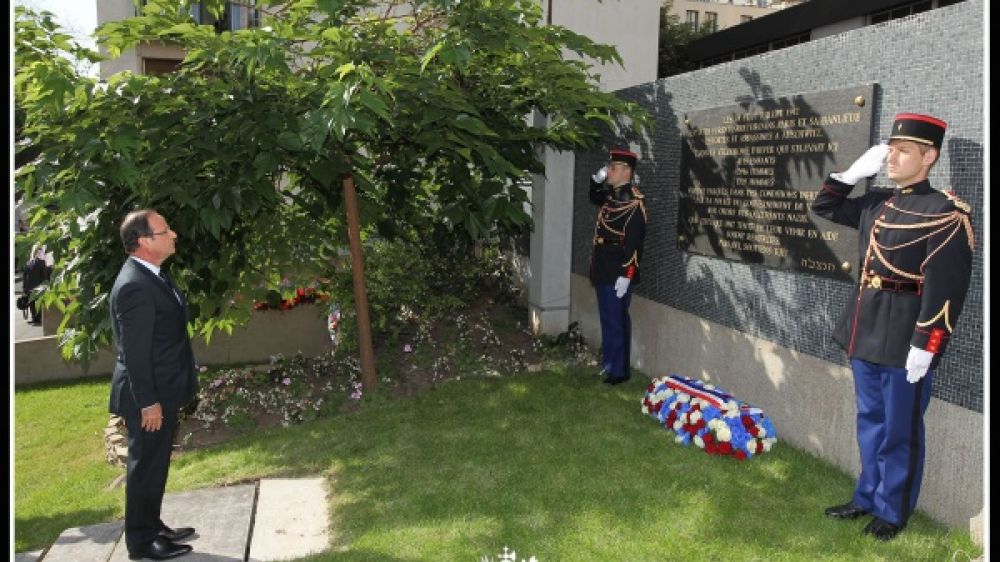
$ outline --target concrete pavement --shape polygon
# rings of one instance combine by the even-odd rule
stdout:
[[[323,478],[304,478],[300,479],[264,479],[257,483],[169,494],[165,496],[162,508],[162,519],[168,525],[176,527],[192,526],[197,534],[183,542],[193,545],[194,551],[177,559],[183,562],[263,562],[295,559],[326,550],[329,544],[329,517],[326,484]],[[44,554],[37,552],[17,554],[15,560],[19,562],[125,562],[129,561],[122,534],[124,521],[67,529]]]

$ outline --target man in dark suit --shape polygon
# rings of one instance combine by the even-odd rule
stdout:
[[[123,265],[111,291],[111,318],[116,344],[117,358],[111,386],[110,411],[125,418],[128,436],[125,540],[130,558],[170,559],[188,553],[193,547],[175,542],[195,534],[192,528],[168,528],[160,518],[161,505],[167,479],[174,432],[179,410],[193,399],[197,392],[197,379],[192,348],[187,332],[186,301],[159,266],[175,252],[176,235],[162,216],[152,209],[131,212],[121,223],[120,236],[129,257]]]
[[[891,540],[905,527],[915,508],[921,485],[925,450],[923,416],[929,404],[934,371],[951,338],[970,284],[974,239],[969,205],[950,193],[933,189],[927,178],[939,156],[946,127],[945,122],[927,115],[907,113],[896,115],[888,143],[873,146],[845,172],[831,174],[811,206],[817,215],[859,230],[859,284],[834,332],[834,339],[846,349],[854,373],[857,403],[857,435],[861,457],[861,472],[851,501],[826,509],[827,516],[851,520],[871,513],[873,517],[863,531],[879,540]],[[871,190],[857,198],[848,197],[857,181],[876,174],[884,165],[895,190]]]

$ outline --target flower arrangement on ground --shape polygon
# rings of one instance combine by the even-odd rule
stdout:
[[[687,445],[694,444],[709,454],[735,457],[742,460],[770,451],[777,440],[775,429],[770,419],[759,409],[738,401],[731,395],[713,385],[678,375],[670,375],[653,380],[647,388],[642,404],[642,412],[652,416],[675,434],[675,441]]]
[[[254,310],[289,310],[302,304],[308,304],[326,300],[330,297],[323,293],[318,293],[314,287],[301,287],[296,289],[296,295],[292,298],[282,299],[279,293],[273,292],[269,297],[267,301],[255,301],[254,306]]]

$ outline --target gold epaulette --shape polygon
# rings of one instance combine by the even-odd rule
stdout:
[[[639,191],[637,187],[633,185],[631,188],[631,190],[633,198],[638,199],[644,199],[644,195]]]
[[[951,190],[942,190],[942,192],[952,203],[956,208],[965,213],[968,214],[971,212],[971,205],[961,199]]]

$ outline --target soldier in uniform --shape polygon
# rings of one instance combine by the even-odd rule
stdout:
[[[602,369],[599,374],[605,383],[613,385],[627,381],[630,377],[631,320],[628,313],[633,285],[639,282],[639,269],[646,224],[646,211],[642,195],[632,181],[638,157],[635,153],[625,150],[611,150],[608,164],[592,177],[589,193],[591,201],[599,207],[594,232],[590,278],[597,294],[602,334]]]
[[[951,194],[933,189],[926,178],[938,159],[946,127],[944,121],[924,115],[907,113],[896,115],[888,143],[872,147],[845,172],[830,174],[811,207],[818,216],[859,230],[860,282],[833,335],[848,353],[854,375],[857,404],[857,435],[861,457],[861,471],[852,500],[825,510],[828,517],[851,519],[870,514],[874,516],[863,531],[879,540],[890,540],[904,528],[917,503],[924,463],[924,413],[930,401],[933,373],[952,336],[970,281],[974,236],[969,217],[970,206]],[[896,190],[874,189],[857,198],[847,197],[858,180],[876,174],[885,163]]]

